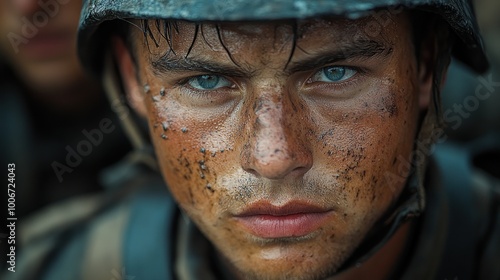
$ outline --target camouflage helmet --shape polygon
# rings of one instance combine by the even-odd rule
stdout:
[[[487,71],[488,63],[483,51],[483,45],[470,1],[466,0],[271,0],[215,0],[209,1],[193,0],[84,0],[79,29],[79,52],[83,63],[95,73],[100,71],[100,67],[103,43],[95,36],[103,22],[125,18],[148,19],[167,19],[184,20],[196,22],[209,21],[241,21],[291,19],[302,19],[321,16],[341,16],[354,19],[369,15],[374,10],[387,7],[399,7],[422,10],[439,15],[450,25],[460,40],[454,47],[453,54],[460,60],[477,72]]]

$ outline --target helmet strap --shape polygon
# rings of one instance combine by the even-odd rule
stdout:
[[[125,96],[123,93],[121,81],[118,77],[117,73],[117,69],[113,59],[113,56],[109,51],[105,57],[103,76],[103,85],[108,99],[113,109],[118,115],[121,125],[127,137],[132,143],[134,150],[128,157],[128,160],[140,162],[145,164],[154,170],[158,170],[157,162],[151,147],[150,142],[146,140],[142,131],[134,118],[134,115],[131,108],[127,105]]]
[[[440,51],[437,56],[433,78],[433,83],[432,96],[429,107],[424,116],[418,136],[414,146],[414,155],[412,161],[412,167],[408,176],[403,192],[394,207],[376,223],[372,229],[367,235],[364,240],[351,256],[341,267],[337,273],[346,270],[353,266],[358,266],[367,260],[383,247],[397,231],[404,222],[419,216],[424,212],[426,205],[425,179],[428,159],[433,152],[432,147],[439,139],[443,132],[443,125],[440,94],[441,82],[448,66],[450,61],[450,50],[445,49]],[[419,158],[416,153],[423,155]]]

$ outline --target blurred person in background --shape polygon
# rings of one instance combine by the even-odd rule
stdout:
[[[15,215],[18,219],[16,248],[20,249],[19,242],[21,238],[19,227],[30,214],[37,214],[37,210],[59,201],[80,195],[98,192],[103,189],[99,176],[100,170],[121,159],[131,146],[126,142],[116,117],[101,90],[99,84],[84,73],[79,63],[76,52],[76,34],[82,2],[78,0],[10,0],[0,2],[0,113],[1,119],[0,158],[6,170],[8,164],[15,164],[15,196],[16,202]],[[5,250],[1,250],[1,268],[5,265]],[[7,198],[2,193],[2,204],[7,208]],[[5,246],[6,242],[0,241],[0,246]],[[63,212],[57,215],[69,215]],[[4,235],[4,227],[0,232]],[[7,209],[1,209],[4,214]]]

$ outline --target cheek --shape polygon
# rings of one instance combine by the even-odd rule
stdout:
[[[314,115],[314,123],[318,124],[316,131],[320,132],[310,141],[320,148],[315,150],[315,165],[319,167],[321,175],[315,175],[325,182],[332,181],[339,189],[340,203],[344,204],[346,211],[345,215],[362,219],[376,219],[399,195],[404,185],[404,178],[409,170],[402,170],[398,164],[398,158],[408,158],[412,148],[416,131],[416,124],[418,116],[417,100],[415,95],[407,91],[412,85],[396,85],[394,81],[387,81],[358,98],[341,107],[324,109]],[[388,180],[388,174],[394,174],[402,179],[395,182]]]
[[[148,108],[150,133],[162,174],[171,192],[181,207],[195,220],[201,223],[203,214],[203,224],[212,221],[218,216],[217,207],[222,193],[217,187],[218,176],[225,173],[230,165],[228,161],[233,152],[230,140],[231,135],[219,130],[218,119],[213,119],[208,122],[201,120],[196,113],[181,106],[172,98],[165,96],[160,98],[153,92],[160,92],[161,88],[151,87],[150,92]]]

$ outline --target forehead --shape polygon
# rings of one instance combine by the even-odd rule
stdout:
[[[195,23],[182,21],[149,20],[144,22],[143,30],[135,33],[135,38],[153,59],[165,56],[166,53],[173,56],[183,57],[201,55],[211,55],[229,53],[235,56],[243,55],[248,56],[257,55],[262,58],[290,52],[297,48],[300,52],[295,52],[293,56],[307,55],[308,52],[321,51],[327,51],[331,49],[348,49],[360,42],[371,42],[389,48],[401,41],[410,37],[412,33],[411,23],[407,12],[400,12],[394,15],[387,11],[382,18],[370,16],[358,19],[349,19],[337,17],[313,18],[314,19],[246,22]]]

